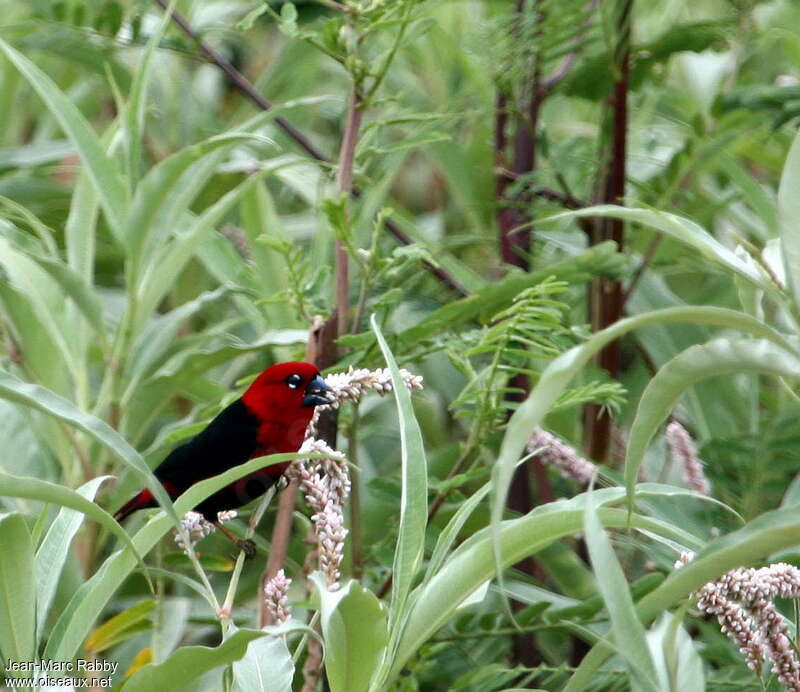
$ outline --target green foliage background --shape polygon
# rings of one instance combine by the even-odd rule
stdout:
[[[616,50],[624,38],[624,2],[428,0],[271,3],[242,0],[183,0],[173,3],[203,40],[242,73],[275,107],[259,111],[157,4],[140,0],[3,0],[0,10],[0,482],[0,652],[4,662],[98,657],[119,663],[113,684],[126,690],[301,689],[310,636],[324,641],[327,681],[331,690],[672,689],[780,689],[775,675],[750,673],[736,647],[694,609],[690,593],[734,567],[800,559],[799,413],[800,229],[800,8],[788,0],[660,0],[632,3],[625,207],[600,204],[612,125],[608,97],[619,77]],[[264,460],[209,481],[172,505],[150,472],[174,445],[194,434],[270,363],[303,357],[309,324],[336,308],[336,241],[350,254],[349,304],[334,371],[363,367],[404,367],[425,377],[425,389],[342,407],[338,443],[352,461],[361,504],[351,510],[343,589],[329,593],[318,576],[303,578],[309,512],[299,506],[286,562],[297,619],[288,634],[257,631],[261,563],[244,563],[217,534],[203,541],[199,560],[181,555],[168,535],[187,508]],[[531,482],[535,508],[507,509],[508,489],[534,427],[542,424],[579,449],[585,441],[582,407],[590,402],[609,412],[628,447],[606,459],[591,492],[547,469],[551,498]],[[510,163],[495,149],[498,98],[536,143],[536,166],[512,180],[503,203],[496,181]],[[662,425],[672,415],[696,438],[716,503],[693,493],[665,449]],[[627,294],[623,319],[593,332],[586,293],[599,277],[621,282]],[[497,216],[508,200],[527,222],[513,231],[532,238],[526,270],[501,261]],[[133,519],[123,529],[107,514],[144,483],[157,492],[163,511]],[[359,197],[343,195],[341,142],[355,103],[364,111],[351,166]],[[625,247],[594,242],[585,224],[602,217],[626,222]],[[532,73],[554,79],[534,124],[526,113]],[[595,355],[613,339],[622,339],[622,368],[612,375],[595,365]],[[284,117],[330,161],[316,161],[279,126]],[[268,554],[275,502],[253,539]],[[680,573],[672,569],[680,549],[699,553]],[[796,638],[793,604],[779,603]],[[520,641],[536,654],[533,666],[519,656]],[[428,507],[439,495],[442,508],[427,522]],[[537,562],[532,574],[518,568],[529,555]],[[408,238],[405,245],[385,225],[387,219]],[[391,571],[395,583],[385,597],[379,592]],[[465,295],[431,273],[433,266]]]

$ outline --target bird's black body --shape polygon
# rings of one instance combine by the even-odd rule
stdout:
[[[204,430],[187,442],[174,449],[154,471],[154,475],[169,489],[174,489],[175,496],[179,495],[196,482],[216,475],[257,455],[259,422],[256,416],[250,412],[240,398],[221,411]],[[258,478],[251,484],[250,493],[246,492],[248,476],[240,487],[231,487],[231,491],[220,496],[217,492],[197,506],[195,511],[202,513],[209,521],[215,521],[218,512],[240,506],[259,496],[278,479],[265,475],[271,482],[266,484]]]
[[[329,402],[330,387],[325,383],[316,367],[309,363],[291,362],[272,366],[259,375],[242,396],[224,409],[197,435],[172,451],[155,470],[154,474],[173,500],[196,483],[224,472],[253,458],[276,453],[296,452],[300,448],[315,406]],[[222,488],[194,508],[210,521],[215,522],[219,512],[242,506],[262,495],[277,482],[291,462],[287,461],[264,467]],[[146,487],[120,508],[114,516],[120,521],[134,511],[158,505],[150,491]]]

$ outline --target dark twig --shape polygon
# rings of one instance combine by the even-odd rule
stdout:
[[[630,66],[630,31],[633,0],[619,0],[617,22],[618,39],[615,51],[615,82],[609,105],[611,115],[610,160],[602,194],[604,203],[622,204],[625,193],[628,119],[628,101]],[[623,316],[624,298],[621,282],[609,279],[596,279],[590,289],[590,306],[593,331],[599,331],[618,321]],[[585,435],[587,456],[602,461],[606,459],[610,445],[611,431],[611,419],[607,410],[591,403],[584,408]],[[599,219],[596,224],[597,231],[592,238],[593,244],[611,239],[617,244],[618,251],[622,251],[624,236],[624,222],[618,219]],[[598,365],[615,378],[621,369],[621,347],[618,339],[604,347],[597,358]]]
[[[544,97],[552,91],[569,73],[580,55],[581,49],[585,43],[585,38],[580,34],[573,43],[574,48],[572,52],[565,56],[560,63],[550,75],[541,81],[539,88],[541,92],[541,96]],[[586,17],[580,25],[585,28],[590,25],[596,9],[598,8],[599,0],[592,0],[590,1]]]
[[[228,61],[205,42],[180,13],[174,10],[171,19],[188,37],[194,40],[207,59],[224,73],[234,87],[238,90],[261,110],[268,111],[274,107],[272,103],[258,93],[252,84]],[[283,117],[277,116],[274,121],[286,134],[312,158],[322,163],[331,163],[331,159],[320,151],[312,142]],[[440,267],[424,262],[428,271],[451,290],[462,296],[468,295],[467,290],[447,272]],[[402,245],[411,245],[414,241],[394,222],[387,219],[384,225]],[[351,192],[353,197],[357,198],[361,197],[361,191],[354,185]],[[167,8],[167,0],[154,0],[165,12]]]
[[[645,271],[652,261],[663,239],[662,235],[656,235],[650,242],[639,265],[636,269],[628,286],[623,297],[623,309],[628,299],[637,286]]]

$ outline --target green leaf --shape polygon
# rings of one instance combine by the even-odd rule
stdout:
[[[747,263],[726,247],[720,243],[709,233],[693,221],[677,215],[657,210],[626,208],[614,205],[599,205],[548,217],[537,222],[542,223],[570,218],[599,217],[609,217],[643,225],[668,235],[698,251],[704,257],[725,267],[757,287],[763,289],[775,297],[782,298],[777,288],[764,274],[757,270],[755,263]]]
[[[781,246],[786,273],[795,304],[800,309],[800,238],[798,232],[800,228],[800,132],[794,139],[785,163],[780,182],[778,196],[778,209]]]
[[[79,512],[95,520],[102,526],[121,539],[126,546],[130,548],[134,557],[140,564],[144,564],[131,539],[121,526],[116,522],[112,516],[81,493],[60,485],[35,478],[14,476],[0,472],[0,496],[26,498],[59,505]],[[104,480],[109,476],[104,476],[99,479]],[[47,569],[55,569],[49,565]]]
[[[780,334],[761,322],[741,312],[713,307],[683,307],[655,310],[622,320],[590,337],[587,341],[560,355],[548,365],[528,397],[517,409],[509,420],[497,460],[492,470],[493,491],[491,497],[491,514],[493,526],[499,524],[505,504],[505,500],[513,472],[535,427],[541,424],[547,413],[572,380],[604,346],[632,330],[652,325],[688,322],[738,329],[770,340],[783,347],[791,350],[791,346]]]
[[[0,372],[0,397],[28,406],[68,423],[84,432],[108,449],[117,458],[136,472],[159,503],[169,514],[175,525],[179,522],[169,497],[161,484],[155,477],[139,453],[115,430],[99,418],[78,408],[74,404],[41,386],[24,382],[7,373]]]
[[[200,191],[204,180],[212,173],[224,151],[236,145],[255,139],[253,134],[236,133],[216,136],[196,144],[185,147],[152,167],[137,187],[124,228],[124,237],[129,259],[128,275],[132,286],[139,286],[148,260],[174,229],[180,214],[184,212]]]
[[[54,627],[46,647],[44,657],[56,660],[69,660],[75,656],[93,623],[107,605],[114,594],[137,564],[129,551],[118,551],[106,559],[98,571],[77,590]],[[270,465],[298,458],[299,454],[277,454],[250,460],[219,475],[195,484],[176,500],[173,508],[180,517],[221,488],[255,471]],[[146,555],[175,524],[167,517],[162,509],[155,514],[133,538],[134,545],[140,554]],[[303,458],[322,458],[321,454],[304,455]]]
[[[676,613],[663,613],[647,633],[648,644],[658,669],[662,690],[688,690],[704,692],[705,682],[703,661],[691,637],[681,623],[683,611]]]
[[[148,664],[134,673],[122,687],[125,692],[151,692],[159,689],[172,690],[185,689],[188,683],[217,668],[237,661],[244,656],[251,641],[266,636],[264,632],[253,630],[241,629],[225,640],[220,646],[213,648],[202,646],[189,646],[178,648],[165,662],[158,664]]]
[[[400,518],[397,544],[393,564],[393,576],[389,617],[389,627],[392,637],[387,656],[390,662],[402,631],[402,624],[407,616],[406,605],[411,587],[423,558],[427,517],[427,462],[421,432],[413,410],[410,394],[400,374],[395,360],[378,326],[376,318],[372,314],[370,322],[390,371],[399,420],[401,443],[401,474],[402,484]],[[375,679],[380,681],[387,668],[384,663]]]
[[[0,38],[0,49],[30,84],[48,108],[53,116],[76,147],[83,163],[97,191],[108,222],[117,237],[119,237],[128,202],[124,181],[117,167],[105,151],[99,139],[86,119],[72,102],[42,70]]]
[[[35,635],[36,611],[33,544],[24,518],[17,513],[0,515],[0,604],[0,651],[5,661],[31,662],[35,661]],[[29,673],[20,671],[20,676],[29,677]]]
[[[234,289],[226,285],[215,290],[204,292],[195,298],[164,314],[159,315],[144,328],[131,349],[130,355],[126,362],[124,377],[126,385],[121,401],[124,406],[135,394],[142,379],[147,376],[176,340],[180,330],[188,320],[200,311],[229,295]]]
[[[153,56],[172,18],[173,9],[176,1],[172,0],[166,9],[163,16],[156,29],[149,38],[141,59],[134,73],[129,93],[128,102],[124,116],[124,131],[126,140],[128,160],[127,172],[130,183],[134,188],[139,178],[139,168],[141,164],[141,156],[142,138],[145,120],[145,110],[148,86],[153,72]]]
[[[25,365],[28,376],[39,381],[46,382],[55,391],[72,394],[75,390],[75,384],[71,377],[70,368],[66,365],[61,351],[48,336],[50,327],[45,326],[39,318],[34,304],[26,293],[5,281],[0,281],[0,299],[5,321],[25,356]]]
[[[615,646],[625,661],[634,679],[644,688],[658,691],[656,672],[645,638],[645,629],[635,613],[633,602],[623,570],[619,563],[609,540],[600,523],[592,498],[594,492],[590,490],[587,494],[586,507],[584,513],[584,528],[590,560],[597,582],[597,586],[603,598],[611,623],[611,633]]]
[[[758,561],[779,551],[796,548],[800,531],[800,517],[795,506],[762,514],[742,528],[709,543],[686,565],[672,572],[662,584],[637,602],[636,611],[641,621],[647,623],[674,606],[707,583],[716,580],[727,571]],[[614,653],[614,649],[605,641],[600,641],[587,654],[565,688],[565,692],[581,692],[588,687],[599,667]]]
[[[154,611],[158,601],[148,599],[140,602],[111,618],[93,632],[86,640],[85,647],[89,652],[98,653],[107,649],[125,639],[131,632],[138,633],[140,624]]]
[[[389,638],[385,608],[373,593],[363,588],[358,582],[351,580],[334,592],[329,591],[324,575],[318,572],[311,576],[321,603],[321,625],[325,646],[325,668],[331,692],[365,692],[369,689],[372,676],[377,670]]]
[[[32,306],[36,318],[45,329],[46,338],[55,346],[64,365],[77,380],[79,374],[79,366],[68,335],[67,325],[61,314],[64,306],[63,296],[41,267],[27,254],[19,251],[4,237],[0,237],[0,264],[7,274],[6,281],[15,289],[22,293]],[[29,346],[27,342],[19,345],[24,350]]]
[[[247,13],[244,18],[237,23],[236,28],[237,32],[245,32],[250,30],[257,19],[267,11],[268,6],[264,5],[258,5]]]
[[[92,287],[78,274],[67,265],[62,262],[43,257],[33,256],[33,258],[50,276],[73,301],[89,324],[94,330],[101,343],[106,342],[105,328],[102,302]]]
[[[788,507],[800,504],[800,473],[798,473],[789,484],[782,499],[781,507]]]
[[[490,480],[463,502],[440,534],[429,561],[424,581],[427,582],[443,565],[447,555],[464,525],[480,503],[485,499],[492,487]]]
[[[83,512],[63,506],[48,529],[36,553],[35,566],[37,601],[37,630],[40,639],[43,635],[45,622],[67,557],[72,540],[82,524],[85,516]],[[91,503],[95,495],[101,484],[112,476],[100,476],[89,481],[74,491]],[[4,494],[2,481],[0,477],[0,494]],[[106,522],[107,527],[112,526]]]
[[[259,282],[262,295],[268,297],[282,292],[288,284],[288,271],[286,263],[278,253],[258,239],[262,237],[288,242],[289,237],[285,231],[266,182],[262,180],[242,195],[240,206],[241,222],[247,237],[255,267],[255,280]],[[295,324],[296,316],[292,315],[289,306],[282,302],[264,306],[264,311],[270,324],[291,326]]]
[[[690,347],[663,366],[650,381],[642,395],[630,430],[625,463],[625,481],[631,508],[638,471],[649,443],[658,428],[667,417],[683,393],[700,380],[715,376],[745,373],[765,373],[789,378],[796,377],[800,370],[800,358],[766,340],[744,340],[718,339],[706,344]]]
[[[91,284],[93,280],[94,270],[96,235],[96,229],[99,205],[98,201],[99,197],[92,180],[84,168],[78,176],[73,190],[69,213],[64,229],[67,259],[69,267],[87,283]]]
[[[252,175],[224,195],[191,221],[187,230],[153,256],[138,279],[137,296],[140,320],[150,315],[174,284],[175,279],[191,259],[207,235],[237,203],[241,195],[245,193],[264,176],[272,172],[268,167]]]
[[[438,630],[445,624],[461,603],[495,573],[494,540],[491,530],[487,528],[475,534],[456,549],[436,575],[414,590],[411,611],[401,635],[397,653],[390,662],[389,680],[398,675],[411,656]],[[583,523],[585,496],[568,501],[553,502],[536,508],[523,517],[502,522],[499,528],[500,553],[502,557],[501,567],[506,568],[557,540],[583,530]],[[633,527],[656,535],[665,536],[679,542],[684,538],[678,528],[637,514],[633,519]],[[626,526],[627,513],[620,509],[602,508],[597,513],[606,528],[622,528]]]
[[[295,667],[284,636],[268,635],[254,640],[249,643],[246,654],[240,659],[233,663],[233,692],[291,692]]]

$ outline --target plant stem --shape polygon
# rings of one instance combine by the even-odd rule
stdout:
[[[353,169],[359,130],[363,115],[358,88],[354,83],[349,96],[344,135],[342,141],[336,180],[337,188],[340,193],[348,197],[352,194],[353,182]],[[336,286],[337,330],[339,337],[347,332],[347,320],[349,309],[349,259],[345,245],[338,237],[336,243]],[[344,214],[349,217],[347,207]]]
[[[245,552],[240,549],[228,587],[225,599],[219,613],[224,638],[232,621],[231,614],[238,584],[245,560]],[[264,496],[251,517],[245,536],[246,539],[251,539],[276,492],[276,488],[274,484]],[[265,599],[261,596],[258,603],[262,603]]]
[[[361,518],[361,470],[358,463],[358,426],[359,418],[358,401],[353,406],[353,419],[348,431],[348,448],[347,455],[353,471],[350,475],[351,486],[350,497],[350,532],[352,563],[351,571],[353,578],[360,580],[363,572],[363,536]]]
[[[275,523],[272,534],[270,555],[260,582],[260,596],[266,583],[270,579],[284,566],[286,553],[288,548],[297,493],[297,485],[291,482],[281,495]],[[318,317],[310,326],[306,356],[307,361],[315,364],[322,370],[335,362],[335,348],[336,326],[331,318],[327,322]],[[321,434],[335,448],[335,420],[333,427],[321,417],[317,427]],[[262,626],[271,623],[262,597],[258,623]]]
[[[262,586],[261,590],[263,594],[263,586],[283,568],[288,548],[293,515],[298,488],[297,482],[292,480],[281,494],[276,515],[269,555],[261,582]],[[258,601],[259,605],[259,612],[258,623],[259,627],[275,624],[266,606],[266,602],[260,592]]]
[[[273,109],[273,104],[258,93],[253,85],[228,61],[209,46],[197,33],[180,13],[173,10],[171,20],[189,37],[194,40],[207,59],[224,73],[234,87],[258,107],[262,110],[267,111]],[[321,163],[331,163],[330,159],[312,144],[305,136],[283,117],[277,116],[274,121],[286,134],[312,158]],[[443,284],[458,295],[465,296],[469,293],[454,277],[440,267],[426,262],[422,262],[428,271]],[[385,226],[402,245],[414,245],[414,240],[393,221],[386,219]],[[356,198],[361,197],[361,192],[355,185],[350,193]],[[167,10],[166,0],[154,0],[162,9]]]
[[[628,119],[628,102],[630,59],[630,28],[633,0],[617,0],[617,22],[618,40],[615,49],[615,82],[609,106],[612,120],[609,166],[602,193],[602,201],[611,204],[621,204],[625,194]],[[624,295],[621,282],[608,279],[596,279],[590,289],[590,312],[593,331],[599,331],[618,321],[622,316],[624,304]],[[584,410],[584,424],[587,456],[601,462],[607,458],[611,434],[611,419],[607,411],[602,409],[596,404],[588,404]],[[624,223],[617,219],[598,219],[592,238],[592,245],[609,239],[616,242],[618,251],[623,251]],[[607,371],[613,379],[618,375],[621,367],[621,349],[619,341],[614,341],[606,346],[600,353],[597,360],[599,366]]]
[[[383,62],[381,67],[364,99],[364,103],[368,105],[372,102],[373,97],[383,82],[388,72],[388,70],[400,46],[410,20],[411,9],[414,3],[408,0],[406,0],[403,17],[402,16],[400,27],[395,37],[392,47]]]

